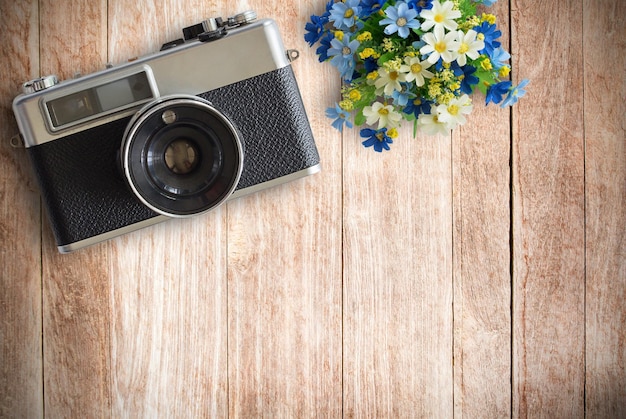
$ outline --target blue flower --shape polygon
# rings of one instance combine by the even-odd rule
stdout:
[[[503,81],[492,85],[488,88],[486,96],[486,105],[492,102],[496,104],[500,103],[502,100],[502,96],[508,93],[512,85],[511,81]]]
[[[410,91],[413,84],[404,82],[406,83],[401,83],[402,91],[395,90],[392,94],[392,98],[394,99],[394,103],[401,107],[405,107],[410,99],[416,98],[416,94],[415,94]]]
[[[423,10],[428,10],[432,8],[432,0],[408,0],[406,1],[409,7],[415,10],[419,13]]]
[[[529,81],[528,79],[523,79],[519,84],[519,85],[510,89],[507,96],[502,103],[501,106],[503,108],[507,106],[511,106],[517,103],[518,99],[524,96],[526,92],[523,88],[527,85]]]
[[[366,73],[367,74],[372,73],[370,72],[377,70],[379,67],[376,59],[370,58],[365,59],[363,62]]]
[[[494,68],[494,69],[498,70],[504,66],[506,61],[508,61],[511,57],[509,53],[502,47],[497,47],[499,48],[494,49],[490,57],[490,60]]]
[[[362,138],[366,138],[366,140],[362,142],[362,145],[366,147],[373,147],[376,152],[382,152],[384,148],[386,150],[390,150],[389,144],[393,143],[393,141],[387,134],[387,128],[381,128],[380,130],[376,130],[368,128],[360,130],[360,135]]]
[[[398,1],[395,6],[390,6],[384,11],[387,17],[379,22],[380,25],[387,25],[384,30],[385,34],[390,35],[397,32],[401,38],[407,38],[410,33],[409,29],[414,29],[419,27],[421,23],[416,19],[418,12],[414,9],[409,8],[406,2],[402,1]]]
[[[426,100],[422,98],[417,98],[416,100],[410,101],[406,107],[404,108],[403,112],[409,115],[413,115],[417,118],[421,114],[431,114],[431,102]]]
[[[328,17],[312,15],[311,17],[311,21],[306,23],[305,28],[307,32],[304,37],[305,41],[308,42],[311,47],[323,36],[324,32],[324,26],[328,21]]]
[[[484,35],[484,39],[483,39],[485,46],[483,50],[479,51],[481,53],[485,53],[492,57],[494,49],[500,47],[501,43],[499,41],[495,41],[503,34],[497,28],[496,24],[490,24],[486,21],[479,26],[472,28],[477,32]]]
[[[334,35],[332,33],[328,32],[325,36],[322,37],[320,41],[320,45],[317,49],[316,52],[319,56],[319,61],[322,62],[326,61],[329,57],[328,56],[328,50],[329,50],[331,46],[331,42],[334,38]]]
[[[387,0],[362,0],[360,5],[362,8],[360,18],[365,19],[382,9],[385,4]]]
[[[327,108],[325,113],[328,118],[334,119],[331,125],[342,133],[344,123],[348,128],[352,128],[353,126],[352,122],[349,119],[351,115],[337,104],[335,104],[335,107],[331,107]]]
[[[462,72],[463,76],[461,80],[461,84],[460,88],[461,92],[470,95],[473,91],[473,86],[479,83],[479,78],[473,75],[476,71],[475,67],[468,65],[462,66]]]
[[[347,31],[355,25],[357,18],[361,12],[361,9],[359,5],[360,0],[345,0],[345,2],[338,2],[333,5],[330,11],[330,20],[336,28],[343,31]]]
[[[335,38],[331,42],[331,47],[328,51],[328,56],[332,58],[330,62],[338,69],[344,80],[349,80],[353,75],[355,64],[354,54],[359,46],[361,44],[356,40],[350,40],[349,34],[344,34],[342,42]]]

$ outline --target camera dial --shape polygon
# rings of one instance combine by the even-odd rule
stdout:
[[[47,89],[56,85],[59,83],[58,79],[56,75],[51,75],[31,80],[23,84],[22,87],[23,92],[27,94],[38,92]]]
[[[205,212],[223,203],[236,188],[243,168],[243,148],[238,131],[228,118],[203,99],[193,96],[180,95],[161,98],[147,105],[134,116],[127,127],[122,144],[122,164],[127,181],[135,194],[147,207],[160,214],[175,217],[185,217]]]

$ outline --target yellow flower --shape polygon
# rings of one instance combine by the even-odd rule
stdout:
[[[399,135],[399,134],[396,128],[391,128],[391,129],[387,131],[387,136],[393,139],[397,138]]]
[[[342,31],[338,30],[334,32],[334,35],[337,40],[342,41],[344,36],[344,33]]]
[[[468,17],[466,21],[459,24],[459,29],[463,30],[465,32],[469,31],[468,30],[480,25],[481,22],[478,16],[474,15],[469,17]]]
[[[367,31],[364,32],[358,35],[356,39],[360,42],[370,41],[373,39],[371,33]]]
[[[492,70],[492,64],[489,58],[486,58],[482,60],[480,64],[483,69],[487,71]]]
[[[378,72],[376,71],[372,71],[366,76],[367,80],[372,80],[370,81],[376,80],[379,76]]]
[[[449,82],[454,78],[454,74],[451,70],[447,69],[441,72],[441,80],[444,82]]]
[[[482,19],[483,23],[485,21],[492,25],[496,23],[496,16],[492,14],[488,14],[484,13],[482,15]]]
[[[361,99],[361,93],[356,89],[351,89],[348,94],[348,98],[353,101],[357,101]]]
[[[388,38],[384,38],[383,41],[383,49],[388,52],[391,52],[395,50],[395,46],[394,48],[392,41]]]
[[[428,93],[431,98],[436,98],[442,93],[442,89],[440,84],[435,82],[431,81],[428,87]]]
[[[350,100],[344,100],[340,102],[339,101],[339,106],[343,109],[347,111],[352,111],[354,108],[354,103]]]
[[[403,63],[401,59],[402,58],[397,57],[397,58],[388,61],[383,64],[384,67],[389,71],[393,71],[398,72]]]
[[[376,53],[376,51],[372,48],[365,48],[360,54],[359,52],[359,57],[364,60],[371,57],[371,58],[378,59],[380,55]]]
[[[450,92],[447,92],[442,94],[437,97],[437,102],[439,102],[441,104],[449,104],[451,100],[455,98],[455,96],[454,94]]]
[[[508,76],[511,70],[510,67],[506,66],[504,66],[499,69],[499,73],[500,77],[504,78]]]

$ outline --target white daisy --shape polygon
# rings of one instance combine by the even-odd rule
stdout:
[[[378,129],[386,127],[393,128],[398,126],[402,118],[400,114],[394,110],[393,106],[384,104],[376,101],[372,106],[367,106],[363,108],[363,115],[367,118],[366,123],[372,126],[378,122]]]
[[[433,65],[426,60],[422,61],[419,57],[406,57],[405,60],[406,65],[401,66],[400,72],[406,73],[405,78],[406,81],[409,82],[415,81],[417,87],[425,85],[425,78],[432,78],[434,74],[427,69]]]
[[[439,59],[441,57],[445,63],[450,63],[456,59],[458,55],[459,42],[455,39],[457,38],[457,33],[453,31],[446,34],[444,28],[441,26],[436,26],[434,32],[429,32],[423,35],[422,40],[427,44],[420,48],[420,53],[423,55],[430,54],[427,59],[431,64],[435,64]]]
[[[439,121],[437,114],[419,114],[417,121],[419,129],[429,135],[450,135],[450,128],[448,128],[446,124]]]
[[[457,63],[461,66],[466,65],[466,58],[468,57],[474,60],[480,56],[479,51],[485,47],[484,41],[477,39],[477,32],[471,29],[465,34],[461,29],[457,33],[458,51]]]
[[[458,10],[453,10],[454,4],[452,1],[446,1],[442,4],[437,0],[432,0],[432,9],[423,9],[420,14],[420,15],[424,20],[420,28],[425,31],[430,30],[433,26],[436,27],[445,28],[451,31],[456,30],[458,25],[454,19],[461,18],[461,12]]]
[[[375,82],[375,86],[377,89],[377,94],[380,94],[380,92],[384,92],[385,95],[390,96],[392,95],[394,91],[401,91],[402,88],[400,83],[405,81],[405,75],[399,71],[393,70],[388,70],[384,68],[378,69],[379,77]]]
[[[453,99],[447,104],[440,104],[436,109],[439,121],[447,125],[450,129],[454,129],[456,126],[465,124],[466,120],[465,116],[471,113],[473,107],[471,100],[467,94],[463,94],[462,96]]]

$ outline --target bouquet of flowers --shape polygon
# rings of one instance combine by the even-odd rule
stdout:
[[[344,125],[348,127],[367,125],[360,132],[365,147],[373,146],[375,151],[389,150],[389,146],[398,135],[398,128],[403,120],[414,123],[414,136],[419,130],[429,134],[449,134],[450,130],[466,122],[466,116],[472,112],[471,95],[477,90],[485,95],[487,104],[492,102],[503,107],[513,105],[522,96],[528,80],[524,80],[515,87],[507,77],[512,69],[506,62],[511,58],[498,40],[501,34],[496,25],[496,16],[487,13],[477,14],[477,4],[491,6],[495,0],[329,0],[322,16],[313,15],[306,25],[305,40],[312,46],[319,43],[317,50],[320,62],[328,61],[337,68],[344,82],[341,90],[342,100],[326,110],[326,115],[333,120],[332,125],[341,131]]]

